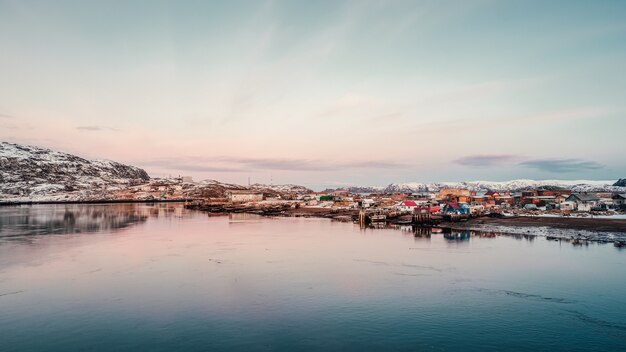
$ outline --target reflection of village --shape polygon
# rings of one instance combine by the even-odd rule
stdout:
[[[457,243],[468,242],[473,239],[494,239],[499,236],[532,242],[538,237],[533,234],[523,234],[498,231],[460,229],[443,226],[402,225],[391,223],[374,223],[363,228],[378,229],[396,229],[414,237],[416,241],[430,241],[434,238],[440,238],[450,243]],[[562,237],[546,236],[547,240],[552,241],[568,243],[575,246],[588,246],[595,242],[583,237],[579,236]],[[615,247],[622,247],[622,241],[615,242]]]
[[[0,231],[4,239],[26,235],[61,234],[100,232],[108,230],[118,230],[142,223],[151,217],[183,217],[191,215],[182,206],[168,203],[138,204],[127,204],[79,204],[5,207],[0,209]]]
[[[398,225],[390,224],[384,228],[393,228],[401,230],[412,235],[419,240],[430,240],[434,236],[440,236],[447,241],[458,242],[468,241],[473,238],[496,238],[497,236],[506,235],[506,236],[521,240],[533,241],[537,236],[525,234],[512,234],[490,231],[482,231],[463,229],[457,229],[446,227],[436,227]]]

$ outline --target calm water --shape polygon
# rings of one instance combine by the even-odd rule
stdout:
[[[593,351],[626,351],[626,253],[608,245],[573,246],[569,244],[524,237],[424,235],[393,229],[361,230],[356,225],[319,219],[257,218],[252,216],[210,217],[203,213],[189,212],[176,205],[105,205],[0,207],[0,351],[50,350],[55,351],[78,350],[340,350],[483,351],[494,350]]]

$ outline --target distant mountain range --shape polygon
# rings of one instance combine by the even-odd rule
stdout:
[[[456,182],[445,182],[423,183],[414,182],[406,183],[392,183],[385,187],[363,187],[359,186],[345,188],[353,193],[398,193],[436,192],[443,188],[462,188],[469,189],[473,191],[519,191],[542,188],[561,189],[571,190],[575,192],[626,192],[626,179],[617,182],[613,181],[579,180],[540,180],[518,179],[520,180],[502,181],[478,181]]]

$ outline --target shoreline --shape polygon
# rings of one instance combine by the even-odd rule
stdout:
[[[626,233],[626,219],[621,218],[617,219],[613,219],[604,217],[600,218],[583,217],[551,217],[529,216],[493,217],[485,216],[480,217],[471,218],[466,221],[458,222],[441,221],[439,225],[445,227],[472,229],[486,226],[544,227],[550,227],[558,229],[596,231]],[[301,208],[287,210],[283,216],[331,218],[339,216],[358,215],[358,211],[351,210],[339,211],[334,212],[321,208]],[[394,223],[394,221],[389,221],[389,223]]]
[[[549,227],[559,229],[594,231],[626,233],[626,219],[595,218],[578,218],[556,217],[546,217],[517,216],[513,217],[505,217],[499,218],[483,217],[470,219],[466,223],[472,225],[510,226],[525,227]],[[460,224],[458,223],[448,223],[451,224]]]
[[[29,205],[62,204],[72,205],[73,204],[103,204],[146,203],[180,203],[191,202],[197,199],[166,199],[144,200],[136,200],[132,199],[126,200],[84,200],[62,201],[56,201],[52,200],[44,201],[26,201],[8,202],[0,200],[0,207],[5,206]]]
[[[569,241],[576,245],[592,242],[603,243],[614,243],[616,247],[622,247],[626,242],[626,219],[546,217],[536,217],[520,216],[495,218],[485,216],[458,222],[442,221],[433,227],[461,231],[470,231],[496,233],[504,235],[544,237],[548,240]],[[270,216],[295,217],[328,218],[343,221],[357,213],[348,211],[342,212],[332,212],[320,210],[310,211],[302,211],[302,209],[293,209],[282,214],[266,214]],[[427,228],[434,226],[424,226],[414,225],[392,220],[387,222],[386,225],[403,225]]]
[[[603,217],[596,218],[524,216],[514,216],[496,217],[482,216],[464,221],[454,222],[437,220],[435,227],[464,231],[490,232],[514,235],[529,235],[545,237],[549,240],[554,239],[579,239],[585,241],[623,243],[626,239],[626,219],[622,218],[614,219]],[[198,207],[190,204],[186,209],[198,211],[211,215],[235,213],[247,213],[271,217],[292,217],[321,218],[352,223],[358,215],[358,210],[350,209],[304,208],[287,208],[280,206],[263,209],[246,208],[238,209],[226,209],[222,207],[217,211],[212,211],[208,208]],[[117,200],[42,201],[0,202],[0,207],[5,207],[25,205],[73,205],[90,204],[130,204],[179,203],[189,203],[195,199],[165,199],[145,200],[129,199],[123,200]],[[412,224],[407,216],[401,216],[378,224],[391,225],[405,225],[427,228],[432,226]]]

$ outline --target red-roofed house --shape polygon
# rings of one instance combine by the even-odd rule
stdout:
[[[398,211],[403,212],[413,212],[415,208],[419,207],[418,206],[415,201],[404,201],[397,205],[396,207]]]

